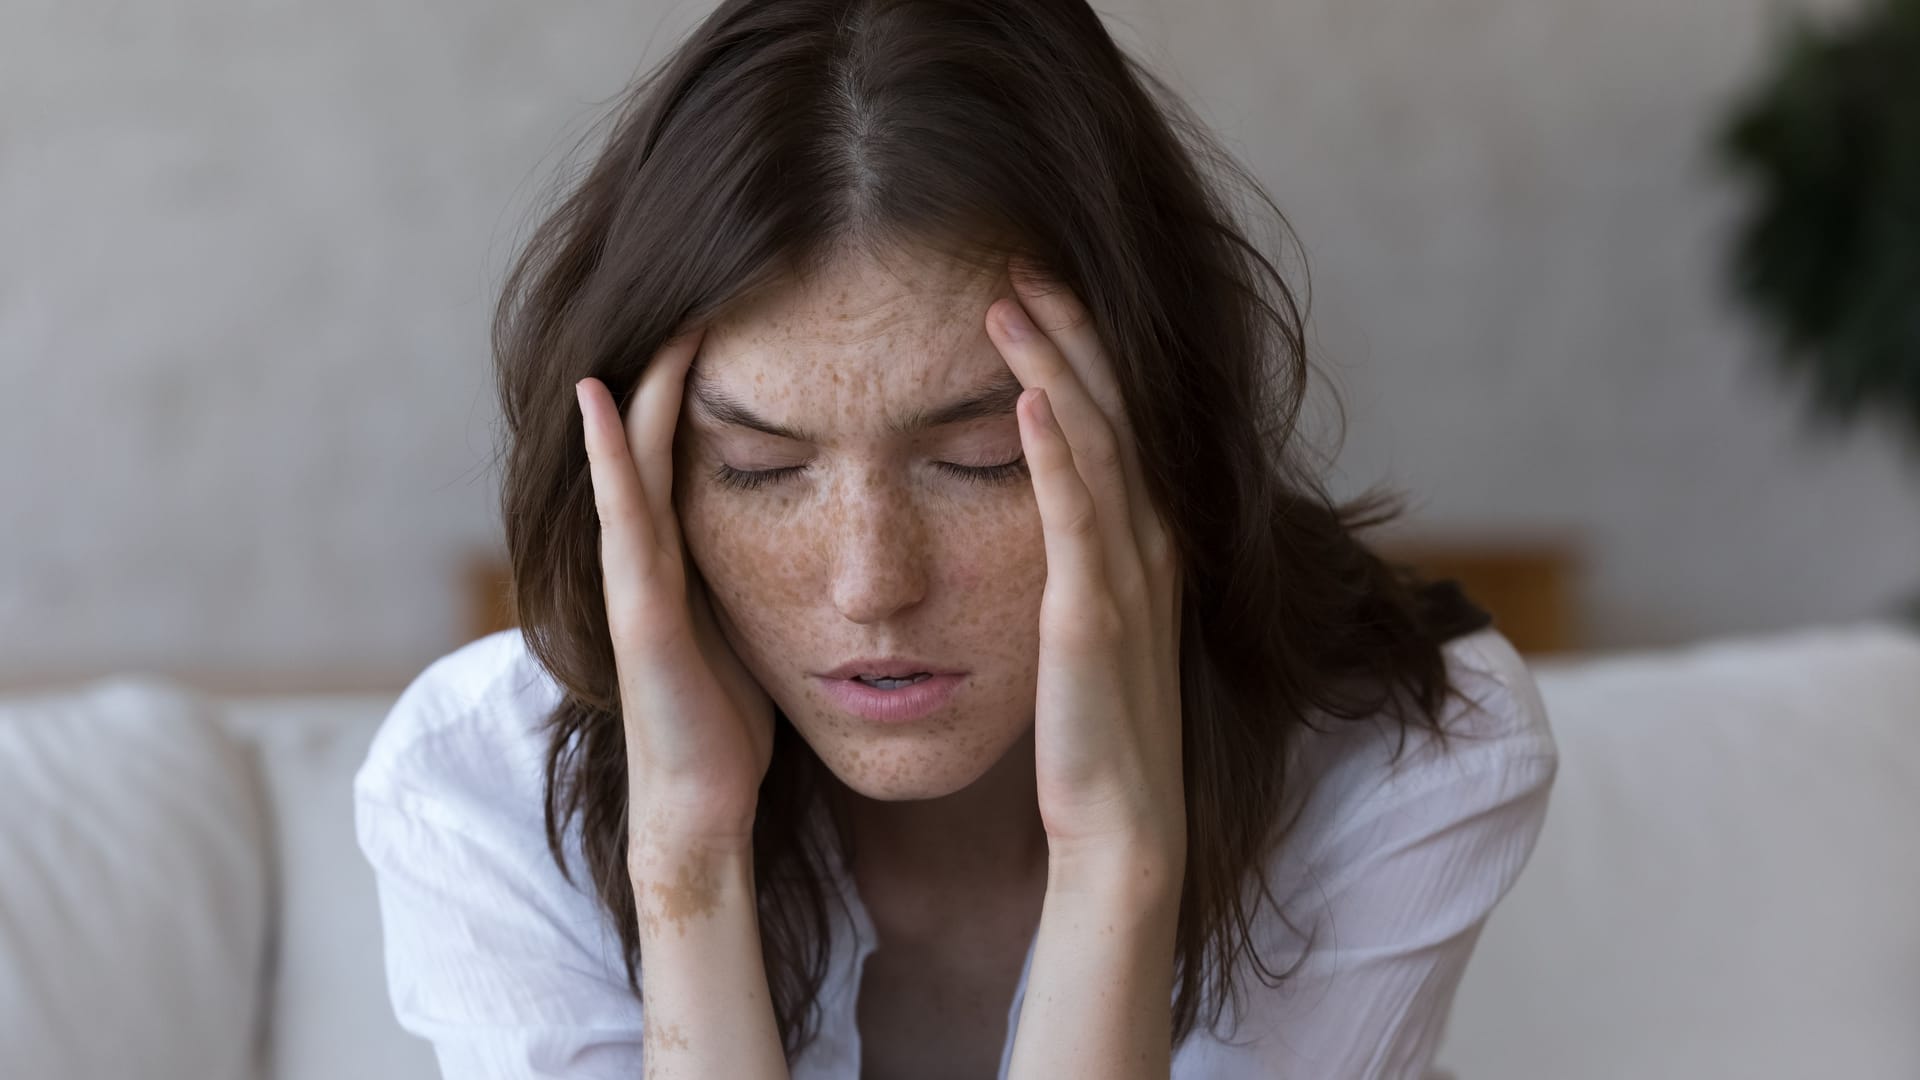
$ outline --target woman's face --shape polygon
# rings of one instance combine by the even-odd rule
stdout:
[[[708,328],[689,376],[677,433],[674,498],[688,551],[709,588],[721,628],[743,662],[830,769],[851,789],[875,799],[925,799],[957,792],[983,775],[1032,726],[1045,555],[1037,503],[1023,467],[995,476],[959,476],[952,467],[991,468],[1023,458],[1014,404],[1020,386],[984,329],[985,308],[997,297],[1014,295],[1007,280],[932,259],[844,257],[822,275],[761,295]],[[920,720],[883,724],[836,704],[819,676],[858,658],[913,656],[962,675],[951,699]],[[923,427],[913,421],[996,389],[1001,392],[987,415]],[[770,434],[715,414],[720,400],[797,437]],[[715,475],[726,471],[792,470],[736,487]]]

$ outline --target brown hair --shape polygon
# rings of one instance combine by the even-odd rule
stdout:
[[[1349,720],[1389,712],[1435,731],[1450,686],[1440,642],[1485,621],[1457,591],[1425,589],[1411,571],[1380,560],[1355,534],[1404,513],[1399,496],[1378,491],[1336,507],[1294,435],[1308,376],[1303,312],[1280,272],[1237,225],[1230,193],[1243,190],[1286,231],[1277,207],[1163,84],[1117,46],[1085,0],[726,0],[657,68],[640,80],[614,110],[604,144],[533,234],[512,269],[495,316],[494,345],[506,435],[502,506],[517,614],[529,648],[564,692],[549,721],[546,815],[548,845],[564,872],[562,834],[575,815],[597,898],[618,929],[633,993],[640,994],[636,909],[627,872],[627,771],[614,663],[602,598],[594,506],[573,382],[593,375],[625,405],[652,353],[681,327],[713,318],[754,289],[811,272],[847,246],[921,245],[990,263],[1015,252],[1037,261],[1083,300],[1113,360],[1149,486],[1179,549],[1183,576],[1181,684],[1189,845],[1178,927],[1173,1039],[1178,1046],[1206,1009],[1215,1024],[1243,954],[1266,981],[1278,979],[1251,949],[1249,881],[1271,902],[1259,869],[1287,831],[1282,808],[1309,778],[1291,775],[1288,751],[1314,714]],[[814,1037],[828,957],[828,865],[803,822],[818,809],[825,766],[777,711],[773,760],[760,792],[754,858],[766,973],[789,1061]]]

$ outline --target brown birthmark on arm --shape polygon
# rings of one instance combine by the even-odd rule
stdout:
[[[686,1051],[690,1045],[677,1025],[657,1022],[650,1018],[643,1018],[643,1063],[647,1080],[665,1080],[676,1075],[672,1070],[673,1063],[668,1052]]]
[[[695,859],[681,862],[672,881],[651,880],[644,883],[647,897],[640,900],[642,921],[649,931],[659,930],[659,919],[671,920],[681,936],[685,936],[687,920],[713,913],[719,908],[720,886],[712,867],[703,861]]]
[[[656,845],[657,839],[668,835],[662,815],[656,811],[643,816],[631,826],[628,861],[636,908],[642,931],[648,936],[655,936],[662,930],[662,919],[671,920],[684,938],[687,919],[712,913],[719,905],[720,886],[716,871],[710,862],[695,858],[683,858],[670,869],[661,865],[672,858],[668,850]]]
[[[643,1018],[643,1046],[649,1058],[662,1051],[687,1049],[689,1044],[678,1025],[655,1021],[650,1018]]]

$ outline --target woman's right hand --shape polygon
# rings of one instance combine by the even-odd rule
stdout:
[[[674,437],[687,373],[705,332],[702,326],[669,341],[652,357],[623,419],[606,385],[591,377],[576,384],[600,529],[600,552],[607,616],[617,672],[628,763],[630,853],[638,842],[750,844],[759,788],[770,763],[773,738],[772,701],[720,634],[704,583],[686,555],[672,499]]]

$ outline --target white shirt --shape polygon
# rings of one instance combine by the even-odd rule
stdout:
[[[1462,737],[1445,756],[1426,730],[1410,729],[1399,766],[1387,766],[1398,728],[1389,723],[1333,721],[1328,738],[1308,734],[1298,776],[1314,779],[1293,832],[1265,868],[1271,888],[1301,932],[1317,928],[1321,938],[1289,981],[1270,989],[1250,969],[1237,972],[1244,1010],[1228,1005],[1215,1032],[1199,1025],[1172,1058],[1174,1080],[1422,1078],[1428,1073],[1454,992],[1486,917],[1521,873],[1543,823],[1558,757],[1543,704],[1522,659],[1490,626],[1445,645],[1453,675],[1484,712],[1450,699],[1444,722]],[[476,641],[433,663],[400,695],[355,778],[358,842],[377,874],[391,1003],[402,1027],[431,1041],[448,1080],[544,1077],[636,1079],[642,1075],[642,1007],[627,987],[617,936],[594,902],[573,818],[564,849],[575,883],[564,880],[548,852],[543,825],[544,718],[560,697],[557,686],[532,657],[516,629]],[[876,946],[874,929],[842,866],[833,867],[854,924],[836,917],[819,1036],[792,1065],[794,1080],[857,1080],[861,1060],[856,1011],[863,962]],[[1268,971],[1285,971],[1304,944],[1262,903],[1252,926]],[[1031,944],[1007,1018],[999,1076],[1004,1078],[1032,959]]]

